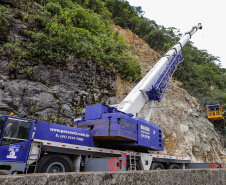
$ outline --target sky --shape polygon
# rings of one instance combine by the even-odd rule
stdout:
[[[144,12],[144,17],[155,21],[158,25],[162,25],[167,28],[170,27],[174,27],[180,30],[180,33],[184,34],[186,32],[190,31],[192,27],[197,25],[198,23],[202,23],[203,29],[196,32],[191,39],[194,46],[201,50],[206,50],[210,54],[214,56],[218,56],[221,62],[221,67],[226,68],[226,10],[226,0],[127,0],[131,6],[141,6]]]

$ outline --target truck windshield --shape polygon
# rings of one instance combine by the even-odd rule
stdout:
[[[0,117],[0,139],[1,137],[4,126],[4,122],[5,124],[6,117]]]
[[[9,118],[8,121],[7,125],[5,129],[5,133],[2,140],[1,145],[6,145],[15,143],[24,142],[28,140],[31,126],[31,122],[26,121],[22,120]]]

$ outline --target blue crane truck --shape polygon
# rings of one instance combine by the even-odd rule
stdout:
[[[46,122],[38,120],[38,121],[11,116],[8,115],[0,116],[0,172],[7,174],[28,173],[42,173],[96,171],[116,171],[139,170],[174,169],[201,168],[224,168],[224,163],[202,163],[192,164],[189,157],[180,157],[174,156],[153,154],[147,151],[164,151],[161,127],[149,122],[154,101],[161,101],[163,95],[178,64],[183,61],[181,51],[183,47],[197,30],[202,28],[201,24],[198,24],[175,44],[158,62],[150,71],[135,87],[119,105],[111,106],[100,104],[87,106],[85,116],[75,120],[73,127]],[[139,112],[147,102],[148,108],[145,119],[139,118]]]

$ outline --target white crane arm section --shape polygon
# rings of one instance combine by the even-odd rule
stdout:
[[[179,41],[179,42],[174,45],[156,64],[146,75],[133,89],[118,106],[117,109],[123,112],[127,113],[131,113],[135,116],[138,114],[148,100],[148,98],[146,94],[146,92],[157,79],[164,70],[172,57],[174,53],[177,53],[181,51],[184,46],[189,40],[194,33],[199,29],[202,29],[202,25],[198,24],[197,26],[193,27],[191,31],[185,34]]]

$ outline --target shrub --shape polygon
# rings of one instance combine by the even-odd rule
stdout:
[[[140,73],[140,69],[135,59],[127,54],[125,51],[130,49],[123,39],[116,34],[112,34],[112,29],[109,22],[100,15],[89,9],[85,9],[79,5],[75,4],[68,0],[63,1],[55,0],[46,4],[45,7],[40,9],[40,13],[33,16],[33,19],[41,30],[26,31],[26,33],[30,35],[32,43],[31,41],[27,46],[33,57],[41,59],[52,64],[63,64],[69,61],[69,54],[79,58],[83,57],[95,60],[111,70],[111,68],[118,73],[124,78],[131,80],[137,78]],[[47,12],[51,12],[51,14],[47,14]],[[70,6],[66,5],[70,4]]]
[[[52,15],[59,14],[60,14],[60,13],[62,9],[60,5],[56,3],[50,2],[52,3],[48,3],[46,6],[47,11],[51,12]]]

